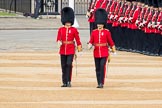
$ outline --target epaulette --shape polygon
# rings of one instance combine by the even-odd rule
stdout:
[[[97,29],[92,30],[95,31],[99,29]]]
[[[109,31],[109,29],[105,29],[103,30]]]

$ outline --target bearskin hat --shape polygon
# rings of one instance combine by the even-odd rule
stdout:
[[[141,2],[141,0],[135,0],[133,1],[140,2]]]
[[[106,25],[107,21],[107,14],[106,10],[102,8],[98,8],[95,12],[95,24],[102,24]]]
[[[61,21],[64,26],[66,24],[64,23],[70,22],[73,26],[74,22],[74,19],[75,17],[73,9],[70,7],[64,7],[61,11]]]
[[[161,6],[162,8],[162,0],[159,0],[159,4],[158,2],[160,8]]]
[[[147,0],[145,0],[145,4],[148,5],[149,3],[149,1]]]
[[[136,0],[132,0],[132,2],[136,2]]]
[[[125,1],[132,2],[132,0],[131,0],[127,0]]]
[[[153,6],[153,1],[152,0],[148,0],[149,6]]]
[[[153,0],[153,6],[156,8],[158,8],[158,0]]]
[[[144,0],[140,0],[141,3],[144,3],[146,1]]]

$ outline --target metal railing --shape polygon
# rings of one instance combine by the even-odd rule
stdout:
[[[74,0],[75,4],[74,6],[75,14],[80,15],[82,15],[86,14],[88,8],[91,1],[92,0]],[[66,6],[68,6],[69,2],[69,0],[61,0],[61,9]]]
[[[55,14],[53,15],[59,14],[58,9],[58,0],[42,0],[42,4],[44,5],[41,5],[41,13],[44,14],[51,14],[49,15]]]
[[[32,7],[33,7],[31,2],[35,0],[0,0],[0,8],[13,11],[15,12],[30,13],[31,13]],[[69,0],[42,0],[41,13],[48,14],[46,13],[51,14],[59,14],[60,11],[63,7],[68,6],[69,2]],[[79,15],[83,15],[87,13],[86,12],[88,8],[89,4],[91,0],[73,0],[75,1],[75,5],[74,8],[75,14]]]

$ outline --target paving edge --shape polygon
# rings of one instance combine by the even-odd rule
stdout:
[[[57,30],[59,28],[0,28],[0,30]],[[76,29],[83,30],[89,30],[89,28],[78,28]]]

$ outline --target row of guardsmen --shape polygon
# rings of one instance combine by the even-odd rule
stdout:
[[[110,30],[114,41],[118,50],[134,52],[152,56],[162,56],[162,0],[92,0],[92,1],[87,12],[87,16],[90,18],[88,20],[90,24],[90,34],[92,30],[96,28],[96,24],[94,23],[95,19],[94,15],[95,11],[99,8],[101,8],[105,9],[108,14],[107,27]]]

